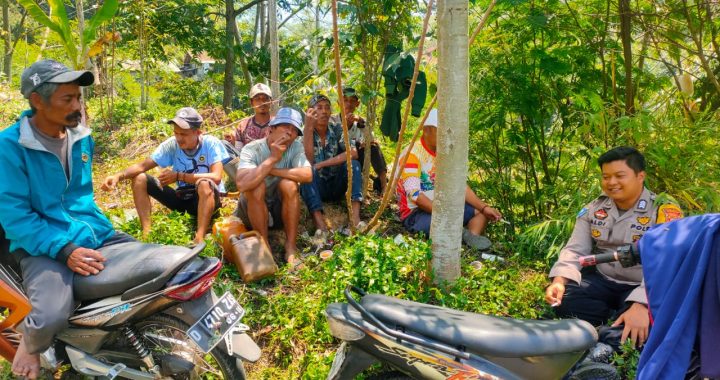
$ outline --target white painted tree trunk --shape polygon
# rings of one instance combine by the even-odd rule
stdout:
[[[271,57],[271,77],[270,79],[271,89],[275,99],[282,101],[282,97],[280,96],[279,75],[279,46],[277,24],[277,17],[276,0],[270,0],[268,3],[268,17],[269,41]],[[279,107],[279,102],[273,102],[271,109],[273,114],[276,113]]]
[[[439,122],[437,147],[435,188],[430,236],[432,240],[433,259],[432,264],[438,282],[454,282],[460,275],[460,255],[465,188],[466,184],[468,151],[469,73],[468,42],[468,8],[469,4],[467,0],[439,0],[437,5],[438,35],[438,100]]]

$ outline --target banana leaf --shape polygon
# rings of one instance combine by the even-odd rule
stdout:
[[[118,10],[119,4],[118,0],[105,0],[102,5],[95,14],[89,21],[83,32],[83,41],[86,46],[88,46],[96,39],[96,32],[99,26],[106,21],[110,20]]]

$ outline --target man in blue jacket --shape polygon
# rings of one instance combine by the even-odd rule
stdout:
[[[111,224],[94,202],[91,168],[94,146],[89,129],[81,125],[81,86],[91,85],[94,81],[93,73],[86,71],[71,71],[64,65],[52,60],[45,60],[34,63],[22,73],[21,92],[28,99],[31,109],[22,113],[17,122],[0,133],[0,206],[0,223],[10,244],[10,249],[22,272],[23,284],[33,309],[20,326],[23,336],[12,365],[14,374],[34,379],[39,375],[39,355],[52,344],[54,335],[66,327],[74,306],[72,285],[74,272],[84,276],[97,274],[104,269],[103,261],[115,244],[134,240],[127,235],[115,232]],[[130,250],[141,249],[141,243],[132,243]]]

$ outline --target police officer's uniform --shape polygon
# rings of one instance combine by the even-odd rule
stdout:
[[[593,268],[581,271],[579,256],[612,252],[619,247],[639,240],[652,226],[682,217],[682,212],[676,205],[670,204],[656,205],[655,194],[645,188],[634,207],[624,212],[618,209],[614,201],[604,194],[590,203],[579,212],[571,238],[561,252],[558,260],[550,271],[549,277],[563,277],[569,279],[563,301],[557,311],[562,317],[578,317],[596,325],[604,324],[611,317],[613,312],[625,309],[626,303],[635,302],[647,305],[647,299],[644,284],[641,265],[625,269],[617,262],[600,264]]]

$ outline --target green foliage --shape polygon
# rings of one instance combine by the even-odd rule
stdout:
[[[406,236],[406,243],[398,244],[389,238],[370,235],[344,239],[333,247],[334,256],[325,262],[313,255],[306,259],[304,268],[292,275],[284,271],[278,274],[276,282],[265,281],[257,285],[247,285],[239,295],[247,312],[246,322],[259,334],[258,339],[263,349],[263,355],[272,362],[257,374],[259,378],[322,378],[327,375],[336,344],[329,332],[323,311],[329,303],[344,301],[343,291],[347,285],[354,285],[364,289],[369,293],[376,293],[463,310],[526,318],[538,318],[544,311],[540,295],[546,280],[542,271],[513,264],[507,267],[488,263],[480,270],[464,265],[465,275],[454,286],[443,288],[434,286],[429,268],[431,256],[429,242]],[[234,269],[224,272],[224,285],[233,280]],[[267,296],[258,295],[261,289],[268,292]]]
[[[159,83],[158,90],[161,92],[160,101],[169,106],[180,107],[192,106],[196,108],[200,108],[217,104],[222,98],[222,94],[213,88],[212,84],[205,81],[200,81],[189,78],[183,78],[176,74],[168,74],[166,79]]]
[[[617,369],[622,379],[635,379],[637,374],[637,367],[641,352],[634,347],[634,343],[628,338],[621,347],[621,352],[614,352],[611,362]]]
[[[143,238],[139,219],[135,218],[123,222],[122,219],[110,218],[117,221],[118,228],[123,231],[143,241],[171,245],[187,245],[191,243],[195,226],[195,219],[189,214],[173,211],[168,214],[157,213],[153,213],[152,218],[152,229],[146,238]]]
[[[50,12],[49,15],[33,0],[18,0],[18,3],[23,6],[28,13],[34,20],[50,29],[60,37],[68,57],[73,66],[77,69],[83,67],[85,61],[88,48],[94,41],[97,29],[100,25],[113,17],[117,11],[119,5],[117,0],[105,0],[100,8],[88,22],[83,31],[83,37],[80,42],[76,41],[76,34],[73,30],[65,8],[65,2],[62,0],[48,0],[48,4]],[[78,52],[78,45],[80,48],[80,55]]]

